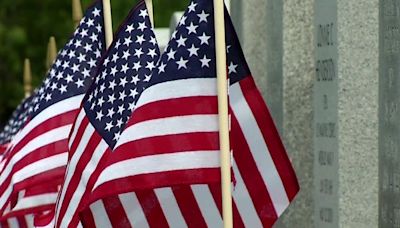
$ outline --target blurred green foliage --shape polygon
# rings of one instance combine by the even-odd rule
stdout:
[[[8,119],[11,113],[20,102],[23,97],[23,85],[22,80],[23,60],[27,57],[31,59],[32,70],[33,74],[33,87],[38,86],[43,79],[46,71],[45,66],[45,61],[47,50],[47,44],[50,36],[55,36],[57,41],[58,48],[62,48],[73,31],[71,0],[63,0],[59,1],[49,0],[1,0],[0,3],[0,126]],[[155,23],[156,27],[168,27],[171,15],[175,11],[179,11],[184,10],[190,0],[153,0]],[[122,0],[111,0],[112,5],[113,25],[114,30],[118,29],[119,24],[123,21],[131,8],[136,4],[137,0],[132,1]],[[83,10],[92,3],[92,0],[82,0]]]

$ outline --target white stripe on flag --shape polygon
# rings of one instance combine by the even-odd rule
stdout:
[[[85,115],[85,110],[83,109],[82,108],[75,122],[74,128],[71,135],[69,139],[69,144],[68,142],[69,147],[67,148],[71,149],[72,144],[75,139],[76,135],[81,124],[83,119],[84,118],[86,114]]]
[[[19,227],[19,226],[17,218],[9,218],[8,220],[7,218],[8,224],[8,226],[11,228],[15,228]]]
[[[28,227],[29,228],[33,228],[34,226],[34,219],[32,214],[28,214],[30,215],[26,215],[25,218],[26,223]]]
[[[44,205],[55,204],[57,197],[58,193],[48,193],[46,194],[42,194],[33,196],[25,197],[19,200],[17,204],[12,210],[15,211],[21,210],[34,207],[40,206]]]
[[[51,118],[59,115],[79,108],[84,95],[78,95],[61,101],[50,106],[37,115],[37,116],[30,121],[28,123],[14,138],[12,142],[13,147],[14,146],[20,141],[30,132],[35,128],[45,121]]]
[[[66,192],[68,186],[69,188],[69,185],[75,171],[78,162],[79,162],[83,152],[88,145],[87,143],[92,135],[94,131],[94,129],[91,124],[88,124],[86,128],[85,129],[83,136],[82,134],[82,139],[79,143],[76,150],[72,156],[70,162],[69,160],[68,165],[65,177],[64,184],[60,197],[60,202],[63,202]],[[60,207],[59,205],[57,209],[57,214],[59,213]]]
[[[199,207],[205,221],[207,225],[207,227],[223,227],[223,222],[216,204],[208,186],[209,185],[192,185],[191,188],[195,197],[197,203]]]
[[[164,118],[145,121],[137,123],[125,129],[120,138],[115,148],[117,148],[122,145],[126,143],[145,138],[168,135],[180,134],[196,132],[217,132],[219,128],[218,127],[218,115],[189,115],[187,116],[177,116]]]
[[[239,82],[231,86],[231,93],[230,98],[232,110],[237,118],[240,126],[254,158],[256,165],[262,177],[270,196],[278,216],[281,215],[290,203],[281,179],[270,154],[267,146],[252,111],[247,103],[240,87]]]
[[[53,169],[61,167],[66,166],[68,159],[68,152],[64,152],[50,157],[47,157],[32,163],[26,166],[17,172],[13,175],[13,184],[15,184],[34,176],[47,171]]]
[[[233,159],[233,162],[232,167],[234,172],[234,176],[236,180],[236,186],[232,189],[234,189],[233,194],[233,198],[235,202],[245,227],[252,227],[256,228],[259,227],[263,227],[263,225],[254,206],[254,204],[249,194],[236,163]]]
[[[72,217],[75,213],[78,206],[86,189],[86,185],[89,178],[80,178],[79,183],[76,189],[72,190],[74,191],[71,201],[67,204],[69,206],[68,207],[65,213],[62,218],[61,227],[67,227]],[[82,174],[83,177],[90,177],[93,172],[96,168],[100,160],[100,159],[107,149],[109,145],[102,140],[96,148],[90,161],[86,166]],[[58,218],[62,204],[59,204],[57,210],[57,219],[61,219],[59,218]],[[62,203],[65,203],[64,200],[65,195],[64,195]]]
[[[96,227],[107,228],[109,227],[112,228],[112,225],[109,219],[109,217],[106,211],[102,200],[98,200],[100,201],[97,201],[90,206],[90,208],[92,212]]]
[[[47,132],[39,136],[32,140],[28,143],[19,151],[13,156],[0,176],[0,183],[1,185],[10,174],[13,168],[14,164],[21,160],[21,159],[37,149],[54,142],[65,139],[68,135],[71,127],[71,125],[65,125],[67,126],[60,127]],[[48,141],[50,137],[51,141]]]
[[[219,161],[218,151],[191,151],[187,152],[181,152],[166,154],[144,156],[115,163],[105,168],[94,185],[94,189],[100,185],[109,181],[121,178],[138,175],[181,170],[191,169],[212,168],[217,168],[220,166]]]
[[[6,203],[7,203],[8,199],[10,196],[12,192],[13,188],[14,187],[10,184],[3,193],[0,198],[0,208],[3,208]],[[11,205],[6,206],[8,207]]]
[[[135,193],[124,193],[126,194],[121,194],[120,193],[119,198],[124,209],[127,215],[128,220],[129,220],[132,227],[149,228],[149,225],[146,218],[139,201]]]
[[[188,227],[186,223],[180,210],[179,206],[171,189],[172,188],[157,188],[159,189],[155,189],[155,193],[159,202],[163,212],[167,220],[169,227],[177,227],[181,228]]]
[[[140,97],[137,103],[136,108],[152,102],[163,100],[186,97],[203,96],[217,96],[216,82],[216,78],[192,78],[190,79],[186,79],[164,82],[150,87],[145,90]]]

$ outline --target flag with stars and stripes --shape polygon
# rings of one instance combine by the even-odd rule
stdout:
[[[32,96],[29,97],[24,99],[21,104],[19,104],[14,112],[13,112],[11,117],[3,129],[0,133],[0,156],[1,158],[8,147],[13,137],[15,136],[28,120],[28,116],[29,106],[32,99]],[[3,161],[2,157],[0,161]]]
[[[218,146],[207,139],[218,132],[216,121],[217,110],[215,45],[214,36],[213,0],[192,0],[177,28],[150,81],[150,85],[141,95],[126,127],[116,145],[114,150],[104,162],[93,187],[90,202],[94,202],[82,214],[89,226],[100,227],[222,227],[222,204],[220,183],[176,185],[182,183],[208,181],[202,170],[211,171],[218,167]],[[299,190],[297,179],[289,159],[263,99],[255,84],[243,54],[228,13],[226,15],[227,69],[230,81],[231,137],[231,145],[233,152],[232,167],[235,179],[235,186],[233,190],[233,210],[235,227],[271,227],[294,198]],[[143,156],[150,156],[155,153],[160,153],[160,160],[143,159]],[[145,190],[147,187],[165,187]]]
[[[148,85],[153,71],[159,58],[159,51],[154,33],[152,29],[145,3],[141,0],[136,7],[132,9],[129,15],[121,26],[113,42],[98,67],[94,83],[87,93],[72,130],[69,140],[70,155],[64,183],[60,192],[57,204],[55,217],[56,227],[77,227],[79,220],[78,213],[91,188],[92,176],[102,158],[113,151],[124,127],[136,105],[140,95]]]
[[[0,174],[0,216],[6,209],[10,211],[10,200],[15,198],[18,192],[41,183],[51,186],[57,186],[62,182],[68,158],[68,138],[73,122],[78,114],[79,108],[85,93],[92,82],[92,73],[105,50],[104,45],[103,18],[101,1],[96,1],[85,13],[84,17],[68,42],[59,53],[44,81],[31,101],[28,117],[28,122],[11,141],[10,150],[3,168]]]

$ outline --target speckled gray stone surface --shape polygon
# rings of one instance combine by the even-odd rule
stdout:
[[[312,227],[312,166],[313,162],[312,149],[312,102],[311,98],[312,90],[312,82],[314,75],[313,19],[313,0],[287,0],[283,1],[271,0],[252,0],[248,1],[238,0],[231,0],[231,14],[248,62],[258,86],[262,91],[264,97],[267,102],[275,122],[280,130],[284,143],[296,169],[301,186],[301,191],[295,201],[285,213],[275,227],[283,228],[300,227]]]
[[[379,7],[379,0],[338,0],[338,22],[339,30],[338,34],[339,54],[338,70],[339,82],[339,183],[339,221],[340,227],[353,228],[357,227],[374,228],[378,227],[378,75],[378,71]]]
[[[314,12],[314,0],[285,0],[283,7],[283,90],[283,137],[284,143],[294,165],[300,184],[301,190],[296,199],[283,216],[280,222],[276,227],[285,227],[289,228],[296,227],[313,227],[312,217],[313,209],[312,185],[313,169],[313,154],[312,143],[313,139],[312,120],[312,83],[315,76],[314,24],[313,18]]]

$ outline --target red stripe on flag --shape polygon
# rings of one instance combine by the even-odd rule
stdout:
[[[68,112],[67,112],[57,116],[51,118],[43,122],[30,131],[21,141],[17,142],[17,145],[15,145],[10,154],[10,156],[13,156],[20,150],[28,143],[35,138],[43,134],[56,128],[57,128],[70,124],[75,120],[77,112],[77,110],[73,110]]]
[[[77,149],[78,146],[81,141],[81,139],[89,123],[89,121],[87,118],[83,118],[81,124],[78,126],[72,125],[74,126],[70,129],[72,130],[77,127],[78,127],[77,133],[74,139],[74,140],[71,145],[71,148],[69,148],[69,159],[70,161],[74,153]],[[71,140],[70,137],[69,140]]]
[[[87,203],[92,203],[98,200],[108,196],[123,193],[131,192],[135,190],[151,189],[155,187],[153,186],[170,187],[171,179],[175,184],[179,179],[180,184],[184,185],[193,184],[202,184],[205,182],[211,183],[220,181],[220,174],[219,169],[195,169],[193,170],[173,171],[157,173],[146,174],[133,176],[117,179],[110,181],[98,186],[92,193],[89,200],[85,205],[85,206],[89,205]]]
[[[90,208],[89,208],[80,213],[80,219],[82,223],[83,227],[96,227],[95,221],[94,220],[94,216]]]
[[[70,181],[67,186],[63,186],[63,188],[66,188],[65,194],[63,202],[60,202],[61,210],[60,208],[59,218],[57,221],[57,225],[60,225],[61,221],[64,216],[69,205],[64,202],[69,202],[72,198],[77,188],[82,177],[83,171],[87,165],[87,163],[90,159],[92,155],[91,151],[94,151],[101,141],[101,137],[95,132],[94,132],[87,143],[85,148],[75,168],[75,172],[73,173]],[[76,150],[70,152],[75,153],[81,139],[77,137],[72,146]],[[83,126],[88,126],[89,124],[87,118],[84,118],[81,126],[85,129],[87,128]],[[74,220],[77,221],[77,213],[75,217],[74,215]],[[78,131],[78,134],[80,134],[81,127]],[[91,190],[86,188],[85,192]]]
[[[131,118],[126,127],[128,127],[140,122],[148,120],[170,117],[177,116],[181,116],[199,114],[214,114],[218,113],[218,109],[217,100],[216,96],[199,96],[197,97],[187,97],[179,98],[164,100],[153,102],[137,108],[134,112]]]
[[[265,141],[269,149],[269,151],[277,169],[290,201],[294,198],[299,190],[299,187],[296,176],[284,147],[274,123],[267,107],[259,91],[256,86],[253,77],[247,77],[239,82],[240,86],[246,100],[246,101],[251,109],[254,116],[263,135]]]
[[[20,191],[26,188],[40,184],[45,184],[52,187],[62,184],[64,175],[65,173],[65,166],[57,168],[53,169],[52,169],[34,176],[28,178],[22,182],[15,184],[14,185],[14,191]]]
[[[54,207],[51,211],[50,209],[47,213],[40,213],[35,215],[34,218],[34,223],[35,227],[38,226],[44,226],[49,225],[52,221],[54,217]]]
[[[108,216],[111,223],[113,227],[127,228],[131,227],[130,221],[128,220],[128,216],[125,212],[124,208],[119,199],[118,194],[117,196],[113,196],[109,197],[103,199],[103,203]]]
[[[252,154],[243,134],[240,128],[238,121],[233,114],[231,119],[232,123],[232,129],[231,133],[233,141],[232,145],[233,153],[236,163],[245,185],[246,186],[258,215],[262,218],[263,225],[266,227],[271,227],[276,220],[277,216],[275,209],[268,192],[266,185],[263,180],[258,170]]]
[[[137,191],[136,194],[137,198],[141,205],[150,227],[165,228],[169,227],[168,223],[165,217],[163,212],[156,195],[155,195],[154,191],[150,190],[145,190],[147,191]]]
[[[14,174],[32,163],[63,152],[67,152],[67,149],[63,147],[65,146],[66,140],[62,140],[39,148],[26,156],[17,162],[14,166],[12,170],[3,183],[0,187],[0,192],[3,193],[10,184]],[[45,172],[26,179],[18,183],[14,183],[14,191],[18,191],[30,185],[34,185],[40,182],[46,181],[52,178],[56,178],[60,176],[62,177],[65,171],[65,167],[57,168],[53,170],[49,170]],[[39,178],[45,178],[43,181]]]
[[[122,161],[129,159],[134,158],[152,155],[165,154],[177,152],[192,151],[215,150],[219,150],[218,132],[202,132],[200,133],[190,133],[161,136],[154,137],[141,139],[124,144],[117,148],[108,159],[106,166]],[[180,142],[178,146],[176,142]]]
[[[189,226],[198,228],[207,227],[207,225],[203,217],[200,209],[195,198],[191,189],[190,186],[175,186],[171,188],[173,192],[180,209],[184,218],[186,222]]]
[[[18,222],[19,228],[27,228],[28,226],[27,224],[24,216],[19,217],[17,218]]]

